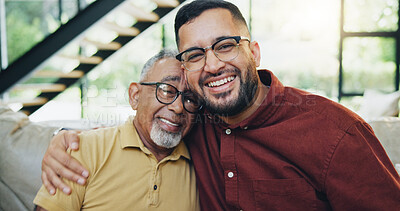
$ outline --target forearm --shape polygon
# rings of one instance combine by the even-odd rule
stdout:
[[[43,157],[42,166],[42,182],[46,188],[52,195],[56,193],[56,188],[63,190],[64,193],[69,194],[71,193],[71,189],[61,179],[61,177],[77,182],[79,184],[84,185],[88,176],[88,171],[78,162],[69,155],[66,151],[69,148],[73,150],[77,150],[79,145],[79,139],[76,131],[61,131],[53,137],[47,150]]]

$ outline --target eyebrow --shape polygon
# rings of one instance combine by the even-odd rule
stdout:
[[[218,41],[228,37],[233,37],[231,36],[219,36],[221,37],[217,37],[214,41],[214,43]]]
[[[230,37],[232,36],[221,36],[216,38],[212,41],[212,44],[214,44],[214,43],[219,41],[225,38]],[[199,46],[194,46],[192,47],[191,47],[183,51],[189,51],[194,49],[203,48]]]
[[[161,82],[176,81],[181,81],[181,77],[179,76],[168,76],[164,77],[162,80],[161,78]]]

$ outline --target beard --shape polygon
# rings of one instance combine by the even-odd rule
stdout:
[[[247,73],[242,77],[240,69],[235,68],[232,70],[228,70],[222,71],[217,75],[227,72],[232,72],[236,73],[237,77],[239,77],[240,83],[238,94],[236,99],[228,100],[224,101],[223,103],[219,103],[213,102],[213,100],[204,95],[197,93],[196,94],[199,99],[201,99],[203,104],[209,113],[221,116],[233,116],[238,114],[244,110],[251,102],[254,98],[258,87],[258,78],[253,73],[254,69],[250,64],[247,68]],[[218,98],[223,98],[229,95],[233,91],[228,91],[214,96]],[[199,86],[202,87],[203,82],[207,78],[202,78],[204,79],[199,80]],[[203,93],[204,93],[204,89],[202,88]]]
[[[150,137],[154,143],[161,147],[168,148],[168,149],[176,147],[180,142],[182,138],[182,131],[177,132],[179,133],[174,133],[166,131],[160,127],[156,121],[153,121],[152,127],[150,133]]]

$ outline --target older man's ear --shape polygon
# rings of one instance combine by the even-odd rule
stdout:
[[[139,84],[135,82],[132,82],[129,87],[129,102],[133,110],[137,110],[138,103],[139,99]]]

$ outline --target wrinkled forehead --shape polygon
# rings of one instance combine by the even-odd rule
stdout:
[[[183,89],[183,85],[186,84],[185,76],[184,75],[184,71],[181,66],[180,62],[174,58],[165,58],[160,60],[155,63],[148,78],[149,81],[160,82],[169,83],[175,86],[179,89]]]

